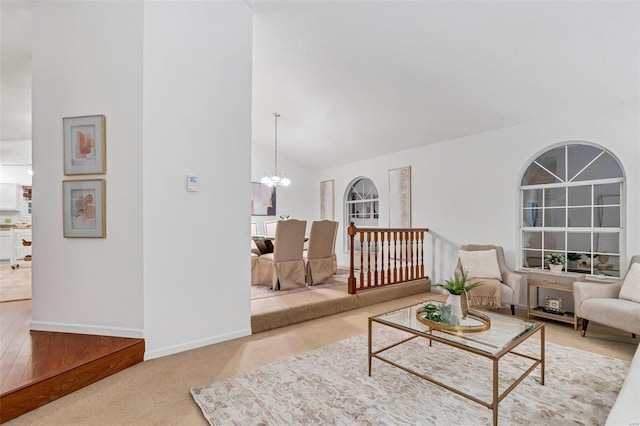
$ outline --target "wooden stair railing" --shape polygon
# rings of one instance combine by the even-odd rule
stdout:
[[[429,279],[425,276],[424,255],[424,241],[427,228],[357,228],[352,221],[348,229],[350,244],[350,274],[348,280],[348,294],[354,294],[358,291],[412,281],[420,279]],[[359,267],[356,268],[356,252],[359,252]],[[359,280],[356,279],[355,270],[359,269]]]

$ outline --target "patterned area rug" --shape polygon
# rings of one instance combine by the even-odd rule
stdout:
[[[302,287],[288,290],[274,291],[269,287],[261,285],[251,285],[251,300],[276,296],[280,296],[288,294],[316,289],[331,287],[339,285],[346,284],[349,274],[348,270],[339,268],[333,278],[333,279],[325,283],[316,285],[309,287]]]
[[[371,378],[367,374],[367,335],[360,335],[208,386],[191,388],[192,395],[210,424],[253,424],[282,425],[286,424],[441,425],[480,425],[493,423],[491,410],[374,358]],[[545,386],[539,384],[540,372],[539,366],[500,402],[498,422],[503,425],[532,425],[603,424],[629,369],[628,362],[557,345],[547,342]],[[488,401],[491,397],[491,360],[436,343],[430,348],[426,339],[415,339],[384,353],[390,358]],[[508,354],[500,363],[500,393],[533,362]],[[374,349],[388,342],[396,342],[404,333],[390,329],[375,330]],[[520,353],[539,355],[539,336],[535,335],[518,347]]]

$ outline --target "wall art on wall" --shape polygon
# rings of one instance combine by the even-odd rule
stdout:
[[[335,220],[334,192],[334,180],[329,180],[320,182],[320,220]]]
[[[106,238],[105,179],[96,179],[94,180],[69,180],[63,181],[63,236],[67,238],[81,237],[90,238]]]
[[[276,216],[276,187],[270,186],[266,184],[255,182],[251,182],[251,216]]]
[[[389,170],[389,228],[411,228],[411,166],[405,167]]]
[[[63,119],[64,159],[64,175],[91,174],[106,174],[106,119],[104,115],[96,115],[94,116],[68,117]]]

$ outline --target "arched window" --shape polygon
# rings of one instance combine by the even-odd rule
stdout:
[[[344,215],[345,219],[345,249],[349,251],[347,228],[352,221],[357,227],[377,227],[379,223],[379,208],[378,191],[374,183],[368,178],[362,177],[353,181],[346,193],[345,198],[345,211]]]
[[[601,147],[573,141],[550,149],[531,162],[524,172],[520,186],[520,224],[521,264],[525,267],[541,269],[548,267],[544,259],[548,253],[560,253],[566,256],[565,271],[620,277],[621,260],[624,237],[624,172],[616,158]]]

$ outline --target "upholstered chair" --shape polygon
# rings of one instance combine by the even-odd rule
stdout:
[[[251,240],[251,253],[259,256],[262,252],[259,249],[255,242],[256,241]],[[258,227],[256,222],[251,222],[251,236],[255,236],[258,235]]]
[[[264,235],[270,237],[275,237],[277,228],[280,221],[276,220],[272,221],[265,221],[264,224]]]
[[[261,255],[259,258],[260,280],[260,284],[270,286],[275,290],[281,290],[305,286],[305,266],[303,258],[303,247],[305,235],[306,221],[302,221],[293,219],[279,222],[276,231],[274,248],[274,252]]]
[[[251,285],[258,284],[259,284],[260,275],[259,272],[259,257],[256,253],[251,253]]]
[[[582,319],[582,336],[585,336],[589,321],[593,321],[597,323],[631,333],[634,338],[640,333],[640,256],[636,255],[630,260],[629,269],[623,279],[611,283],[573,282],[574,296],[574,307],[577,317]]]
[[[521,289],[526,288],[527,280],[526,274],[513,271],[507,266],[502,246],[469,244],[460,246],[460,257],[455,272],[456,277],[462,277],[465,272],[471,283],[481,281],[486,284],[468,292],[471,306],[482,306],[492,308],[496,308],[504,304],[510,305],[512,315],[515,315],[515,305],[519,300]]]
[[[338,222],[326,220],[312,222],[309,240],[309,248],[306,252],[305,261],[307,280],[307,285],[319,284],[328,281],[334,274],[335,242]]]

